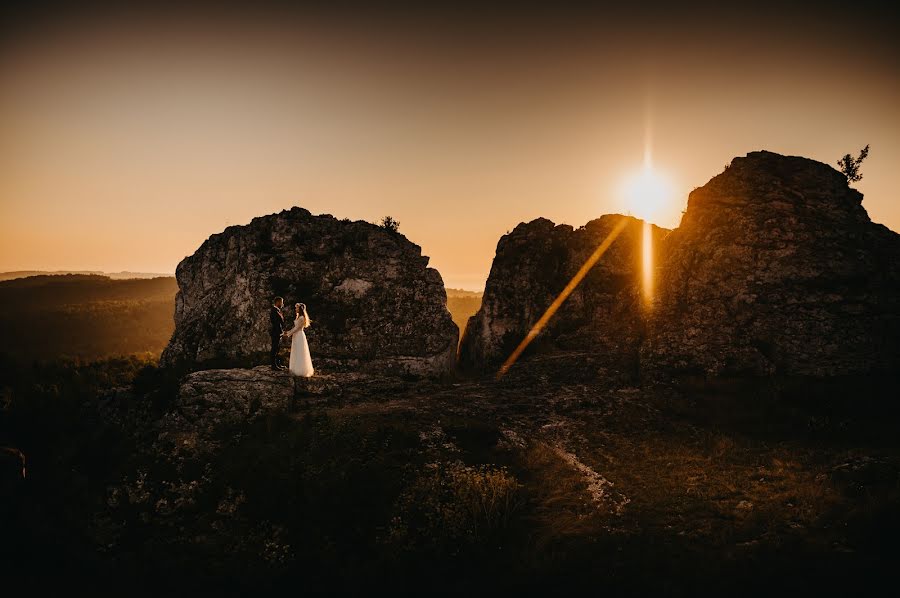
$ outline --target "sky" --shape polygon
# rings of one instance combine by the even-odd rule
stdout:
[[[521,222],[540,217],[577,226],[606,213],[633,212],[622,186],[650,154],[654,171],[668,184],[668,199],[646,216],[661,227],[677,227],[688,193],[720,172],[733,157],[762,149],[833,163],[844,154],[871,145],[858,187],[872,219],[900,232],[900,47],[898,10],[885,2],[761,2],[642,3],[611,8],[500,11],[459,4],[452,9],[397,7],[376,12],[338,2],[325,9],[259,1],[251,8],[217,2],[177,8],[80,4],[77,10],[37,1],[3,15],[0,51],[0,270],[84,270],[170,272],[212,233],[297,205],[318,213],[374,222],[389,214],[400,222],[400,231],[420,246],[449,287],[483,289],[498,239]]]

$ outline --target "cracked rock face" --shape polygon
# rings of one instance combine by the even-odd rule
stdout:
[[[605,215],[577,229],[541,218],[518,226],[499,241],[480,310],[470,319],[460,347],[460,366],[474,371],[493,372],[506,359],[622,217],[629,221],[617,239],[568,298],[522,357],[523,362],[535,354],[557,354],[581,361],[576,355],[590,353],[589,367],[596,371],[628,372],[635,369],[642,335],[640,282],[643,221],[621,215]],[[658,247],[667,230],[653,226],[654,247]]]
[[[189,373],[181,380],[177,396],[172,407],[158,422],[157,448],[161,451],[178,455],[210,455],[219,450],[222,441],[245,424],[274,413],[292,413],[321,403],[328,399],[337,404],[346,396],[351,401],[365,393],[392,395],[412,383],[396,377],[372,375],[354,372],[316,375],[308,378],[294,376],[283,370],[273,370],[268,366],[258,366],[253,368],[211,369]]]
[[[657,294],[648,323],[648,337],[641,354],[642,370],[652,376],[688,373],[707,376],[776,375],[821,377],[891,372],[900,366],[900,303],[900,235],[871,222],[861,203],[863,195],[848,186],[845,176],[829,166],[806,158],[783,156],[768,152],[754,152],[734,160],[726,170],[690,194],[687,208],[680,225],[666,238],[663,260],[657,271]]]
[[[246,226],[232,226],[206,240],[198,250],[178,265],[176,274],[179,290],[176,297],[175,331],[161,358],[161,365],[200,368],[243,366],[266,363],[269,348],[268,317],[273,296],[285,297],[286,326],[292,325],[294,302],[305,302],[313,324],[306,331],[314,364],[318,368],[432,376],[452,370],[459,333],[446,307],[446,295],[440,273],[427,267],[428,257],[421,255],[421,248],[401,235],[362,221],[343,221],[296,207],[277,214],[256,218]]]
[[[262,366],[252,369],[224,369],[199,371],[187,375],[181,383],[174,409],[163,417],[160,423],[159,441],[175,450],[190,453],[201,453],[212,452],[218,446],[215,437],[219,430],[245,423],[265,414],[278,411],[285,412],[291,408],[294,402],[296,378],[286,371],[273,371],[269,367]]]
[[[708,377],[830,377],[887,374],[900,370],[900,235],[871,222],[861,203],[863,195],[849,187],[844,176],[830,166],[808,159],[755,151],[734,160],[725,171],[691,193],[680,227],[670,232],[654,227],[654,294],[649,306],[641,304],[641,222],[634,219],[522,355],[510,375],[520,375],[538,367],[557,379],[601,377],[666,381],[684,374]],[[621,216],[609,214],[577,230],[542,219],[522,224],[500,239],[480,311],[471,318],[460,347],[460,365],[471,370],[495,373]]]

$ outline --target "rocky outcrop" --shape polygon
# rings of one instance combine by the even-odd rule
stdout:
[[[211,453],[217,445],[215,436],[218,431],[238,426],[268,413],[290,410],[294,402],[295,382],[298,378],[285,371],[261,366],[251,369],[220,369],[200,371],[187,375],[181,383],[173,409],[160,420],[159,442],[168,449],[184,453]]]
[[[459,352],[460,365],[468,370],[493,372],[516,347],[594,251],[610,233],[621,218],[628,218],[628,224],[608,250],[564,303],[543,331],[530,345],[523,358],[536,354],[569,354],[583,366],[604,374],[606,369],[624,372],[635,370],[642,333],[640,288],[643,221],[621,215],[605,215],[576,229],[568,225],[557,225],[544,218],[521,224],[500,239],[479,311],[470,319]],[[658,247],[667,230],[653,226],[654,247]],[[585,361],[585,353],[592,358]]]
[[[861,203],[862,194],[848,186],[845,176],[827,165],[804,158],[783,156],[768,152],[754,152],[734,160],[726,170],[690,194],[687,209],[678,228],[667,236],[647,338],[641,353],[642,369],[650,378],[690,373],[705,376],[806,376],[823,377],[890,372],[900,364],[900,235],[871,222]]]
[[[289,413],[304,410],[327,403],[334,405],[383,394],[389,396],[411,384],[397,377],[373,375],[362,373],[326,373],[307,378],[293,376],[287,371],[273,370],[268,366],[259,366],[248,369],[214,369],[197,371],[186,375],[180,382],[178,390],[171,407],[157,423],[157,449],[166,454],[189,456],[207,456],[216,452],[224,440],[258,418],[277,413]]]
[[[426,266],[429,258],[421,255],[421,248],[398,233],[361,221],[338,220],[329,215],[315,215],[298,207],[253,220],[246,226],[232,226],[206,240],[195,254],[182,260],[175,271],[179,289],[176,298],[175,331],[160,360],[163,366],[185,366],[189,369],[242,366],[265,362],[268,349],[268,311],[273,296],[284,296],[287,320],[290,325],[294,302],[306,302],[313,324],[306,331],[315,365],[319,371],[338,371],[349,368],[356,371],[433,376],[452,370],[459,332],[446,307],[446,297],[440,273]]]
[[[680,227],[670,233],[654,227],[654,293],[649,305],[640,303],[641,221],[633,220],[530,346],[510,374],[529,368],[550,368],[536,375],[585,378],[630,372],[646,381],[667,381],[682,375],[718,378],[733,376],[823,378],[889,373],[900,371],[900,235],[871,222],[861,203],[863,195],[848,186],[846,178],[830,166],[804,158],[755,151],[733,161],[725,171],[691,193]],[[460,347],[460,364],[473,371],[492,372],[515,348],[620,216],[605,216],[577,230],[542,219],[522,224],[500,239],[480,311],[471,318]]]

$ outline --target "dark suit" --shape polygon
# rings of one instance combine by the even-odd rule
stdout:
[[[270,311],[270,326],[271,348],[270,354],[272,366],[278,366],[277,355],[279,349],[281,336],[284,330],[284,317],[279,309],[273,305]]]

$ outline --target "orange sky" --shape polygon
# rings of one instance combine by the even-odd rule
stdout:
[[[653,218],[658,225],[676,227],[688,192],[719,172],[731,158],[760,148],[834,163],[842,154],[872,144],[860,188],[871,219],[900,231],[900,78],[896,15],[867,7],[848,17],[828,3],[818,10],[774,13],[705,8],[703,15],[623,8],[616,13],[541,15],[509,20],[497,14],[358,19],[301,12],[147,14],[127,13],[50,18],[29,15],[3,35],[0,70],[0,271],[28,269],[173,272],[177,263],[223,227],[299,204],[315,213],[375,221],[388,213],[400,221],[400,230],[422,247],[449,286],[482,289],[498,238],[521,222],[541,216],[578,226],[604,213],[625,211],[619,193],[624,176],[641,166],[649,126],[654,165],[672,179],[677,197]]]

